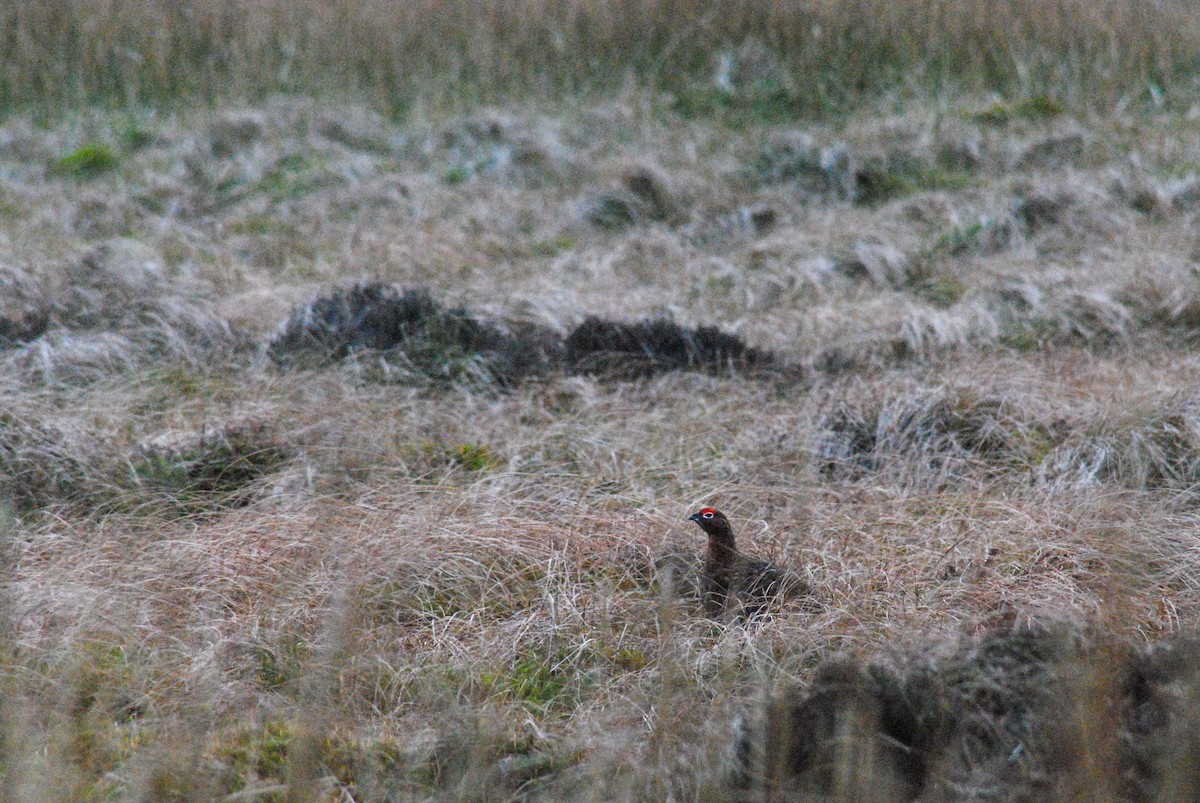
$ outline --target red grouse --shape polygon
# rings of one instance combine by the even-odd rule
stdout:
[[[760,614],[776,599],[809,596],[816,603],[813,591],[807,582],[794,572],[776,564],[744,555],[737,550],[731,525],[724,514],[709,506],[689,516],[708,534],[709,540],[701,577],[701,588],[706,613],[713,618],[723,618],[728,611],[736,611],[739,618],[752,618]]]

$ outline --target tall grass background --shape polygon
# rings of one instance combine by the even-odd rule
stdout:
[[[1200,9],[1185,0],[901,0],[815,0],[807,3],[772,0],[624,0],[601,4],[570,0],[509,0],[489,4],[447,0],[346,0],[195,0],[179,3],[162,0],[6,0],[0,7],[6,33],[0,40],[0,108],[86,104],[157,104],[185,100],[251,99],[278,92],[352,92],[395,112],[423,103],[439,107],[518,96],[603,92],[634,84],[677,91],[711,75],[715,53],[750,41],[766,48],[786,65],[787,91],[798,113],[838,112],[862,100],[903,91],[959,91],[1054,95],[1061,101],[1108,105],[1166,98],[1168,92],[1191,93],[1200,59]]]

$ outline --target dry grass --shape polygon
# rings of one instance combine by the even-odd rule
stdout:
[[[865,98],[923,92],[993,91],[1019,98],[1050,96],[1060,102],[1113,105],[1193,96],[1193,66],[1200,49],[1200,27],[1193,5],[1176,0],[1146,4],[1133,0],[1022,2],[915,0],[904,2],[697,2],[693,0],[639,0],[599,6],[583,2],[512,2],[487,5],[443,0],[397,3],[366,0],[342,3],[214,0],[46,3],[12,0],[5,5],[11,31],[0,51],[6,69],[0,77],[0,105],[161,102],[190,96],[208,100],[261,97],[278,92],[354,91],[393,111],[428,105],[441,108],[517,95],[612,91],[629,79],[674,92],[682,109],[703,114],[725,110],[769,115],[844,111]]]
[[[393,123],[364,107],[288,97],[216,110],[134,115],[81,111],[47,127],[17,116],[0,126],[0,336],[0,475],[8,510],[3,522],[3,794],[14,799],[211,799],[243,792],[301,799],[712,799],[734,794],[762,720],[788,721],[785,688],[845,691],[852,716],[830,715],[838,755],[824,790],[852,799],[876,776],[848,771],[876,742],[870,686],[1005,700],[1028,688],[1029,710],[973,709],[966,731],[934,729],[924,789],[930,800],[980,793],[1185,796],[1195,783],[1194,683],[1177,644],[1200,623],[1196,310],[1197,121],[1177,112],[1076,119],[1038,107],[928,106],[801,132],[761,121],[745,128],[663,114],[652,96],[629,89],[620,101]],[[828,605],[820,614],[788,607],[750,628],[704,620],[695,601],[666,594],[653,559],[681,544],[698,553],[703,539],[684,517],[703,501],[728,511],[746,550],[808,573]],[[693,340],[712,325],[773,360],[667,360],[631,381],[564,358],[571,333],[592,317]],[[356,315],[402,308],[407,297],[446,327],[355,329]],[[1057,722],[1078,751],[1051,752],[1040,729],[1009,766],[1013,732]],[[289,333],[334,332],[312,362],[278,359]],[[1004,652],[1004,633],[1066,633],[1041,656]],[[798,793],[795,765],[768,752],[762,779]],[[349,290],[358,281],[430,290],[429,296]],[[1102,671],[1108,649],[1142,686]],[[535,342],[543,358],[488,368]],[[298,322],[329,313],[338,325],[306,331]],[[1098,770],[1130,760],[1137,779]]]

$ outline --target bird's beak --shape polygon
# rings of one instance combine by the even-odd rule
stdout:
[[[688,519],[697,523],[701,523],[701,517],[699,513],[694,513],[688,517]]]

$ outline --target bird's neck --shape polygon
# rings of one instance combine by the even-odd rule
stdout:
[[[705,590],[705,606],[710,616],[718,617],[723,616],[730,602],[730,596],[733,592],[733,582],[738,555],[732,533],[710,534],[705,562],[703,579]]]
[[[732,534],[723,534],[719,535],[711,535],[709,539],[706,562],[711,570],[731,569],[735,562],[738,554]]]

